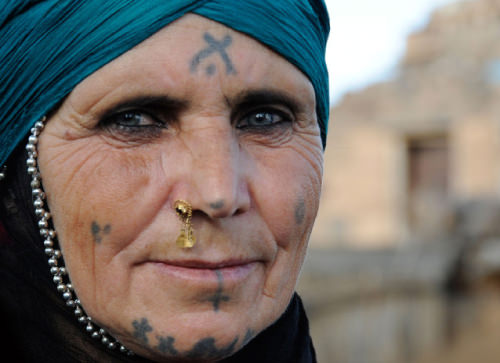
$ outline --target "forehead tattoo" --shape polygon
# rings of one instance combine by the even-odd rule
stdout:
[[[191,61],[190,66],[190,72],[195,73],[202,62],[204,60],[214,54],[219,54],[225,65],[226,74],[235,74],[236,71],[228,54],[225,50],[232,44],[232,38],[230,35],[226,35],[225,37],[220,40],[218,40],[208,32],[205,32],[203,36],[204,39],[207,44],[207,46],[194,55]],[[205,67],[205,71],[207,75],[213,75],[216,71],[216,67],[214,63],[210,63]]]

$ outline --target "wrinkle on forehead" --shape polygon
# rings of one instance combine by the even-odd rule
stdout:
[[[316,107],[314,88],[308,78],[297,68],[282,57],[249,36],[237,32],[223,25],[196,15],[188,14],[164,28],[140,44],[97,71],[79,84],[70,95],[72,106],[78,114],[82,115],[94,108],[97,115],[99,107],[119,100],[126,97],[153,96],[165,95],[180,100],[202,99],[208,94],[226,103],[236,94],[254,89],[277,88],[287,91],[299,98],[314,112]],[[227,36],[231,36],[232,42],[224,48],[236,72],[227,72],[227,65],[219,52],[215,51],[209,56],[200,61],[202,66],[195,73],[189,70],[194,57],[208,45],[204,37],[207,33],[219,43]],[[215,68],[216,74],[208,74],[204,71],[213,64]],[[207,108],[207,104],[199,107]]]

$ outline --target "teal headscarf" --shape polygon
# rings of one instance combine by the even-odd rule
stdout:
[[[144,40],[171,22],[189,12],[195,13],[218,22],[252,37],[274,50],[300,69],[310,80],[314,88],[317,102],[317,113],[323,144],[325,146],[329,106],[328,77],[324,56],[329,29],[329,19],[323,0],[84,0],[5,0],[0,7],[0,166],[4,164],[11,152],[26,136],[33,124],[56,107],[71,91],[80,82],[98,69]]]

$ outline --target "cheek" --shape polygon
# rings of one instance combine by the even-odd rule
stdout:
[[[150,177],[147,169],[148,161],[141,157],[136,157],[117,152],[103,148],[98,145],[86,147],[81,147],[80,142],[72,142],[53,149],[44,150],[40,151],[40,166],[44,187],[50,200],[51,209],[67,217],[74,216],[76,212],[112,214],[123,211],[121,208],[131,207],[139,199],[143,188],[147,187]]]
[[[48,138],[46,143],[40,143],[39,159],[41,175],[49,206],[69,272],[86,268],[97,273],[91,266],[98,266],[97,262],[105,263],[118,251],[125,247],[151,218],[155,208],[159,208],[161,196],[157,193],[156,198],[148,197],[152,176],[151,172],[152,162],[142,153],[134,153],[129,150],[109,150],[106,144],[100,143],[98,138],[72,141],[65,143],[53,141]],[[44,144],[52,146],[44,149]],[[143,202],[148,198],[150,203]]]
[[[267,192],[262,208],[264,216],[275,235],[277,241],[280,246],[286,248],[293,243],[307,242],[306,240],[312,227],[317,212],[321,187],[321,168],[315,166],[310,164],[305,160],[296,160],[288,163],[285,160],[282,165],[287,165],[286,168],[273,167],[272,180],[269,185],[275,186]],[[263,186],[265,189],[265,182]]]
[[[276,164],[272,178],[277,178],[268,184],[276,186],[263,201],[261,208],[264,220],[273,235],[278,247],[278,251],[270,268],[264,289],[265,295],[279,300],[284,304],[288,301],[295,287],[296,281],[304,259],[311,230],[318,208],[318,203],[321,186],[321,168],[313,166],[306,160],[294,158],[294,160],[283,161],[282,165],[287,165],[287,168],[279,168]]]

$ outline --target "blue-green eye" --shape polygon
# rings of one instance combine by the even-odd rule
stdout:
[[[150,113],[139,109],[134,109],[130,110],[122,111],[112,113],[101,120],[99,124],[102,129],[117,137],[129,139],[144,138],[149,139],[159,137],[167,127],[166,122],[154,116]]]
[[[252,112],[240,119],[236,126],[238,128],[262,128],[275,126],[284,122],[290,121],[290,118],[280,111],[276,110],[268,110],[264,111]]]
[[[116,120],[117,123],[122,126],[129,126],[127,127],[134,126],[143,126],[148,123],[145,119],[144,115],[139,113],[133,112],[126,112],[120,115],[117,115]]]
[[[164,127],[165,125],[150,115],[144,112],[140,111],[125,111],[116,114],[110,117],[106,122],[108,125],[113,124],[119,127],[124,128],[129,128],[152,127]]]

